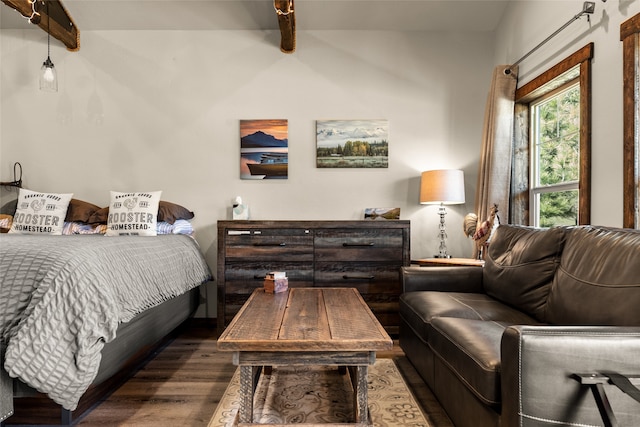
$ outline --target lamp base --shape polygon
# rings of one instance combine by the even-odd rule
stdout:
[[[446,232],[445,221],[446,210],[443,204],[441,202],[438,213],[440,217],[439,230],[439,235],[438,233],[439,241],[438,255],[434,255],[434,258],[452,258],[447,252],[446,241],[447,236]]]

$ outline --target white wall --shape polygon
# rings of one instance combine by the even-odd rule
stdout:
[[[402,207],[402,218],[411,220],[412,258],[430,257],[437,252],[437,207],[418,205],[419,175],[425,169],[460,168],[465,170],[467,204],[448,208],[449,251],[455,256],[471,256],[471,242],[462,234],[462,217],[473,209],[484,106],[493,66],[493,34],[334,31],[326,32],[298,32],[297,52],[289,56],[279,51],[279,33],[269,31],[81,31],[81,50],[69,53],[56,41],[51,54],[61,83],[57,94],[38,91],[38,71],[46,55],[46,34],[38,30],[5,30],[1,33],[0,180],[9,179],[14,161],[22,162],[25,187],[37,190],[74,193],[76,197],[105,207],[111,190],[126,191],[163,190],[163,199],[182,204],[195,211],[196,236],[214,274],[216,266],[216,221],[230,218],[231,200],[239,195],[249,204],[252,219],[360,219],[365,207]],[[315,119],[353,119],[381,118],[390,120],[390,163],[387,169],[316,169],[315,164]],[[286,118],[289,122],[289,176],[287,180],[249,181],[239,179],[239,119]],[[215,314],[215,288],[210,286],[209,316]]]
[[[622,111],[623,106],[622,45],[620,38],[620,24],[640,12],[640,0],[610,0],[605,3],[596,0],[596,9],[589,22],[583,17],[577,20],[520,64],[519,87],[589,43],[594,42],[594,57],[592,63],[592,190],[591,223],[596,224],[621,227],[623,218],[623,134]],[[516,1],[510,3],[496,35],[495,63],[510,63],[517,60],[582,10],[583,1],[567,0],[541,1]]]

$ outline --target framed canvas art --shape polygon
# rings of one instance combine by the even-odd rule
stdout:
[[[365,208],[364,213],[364,220],[399,220],[401,208]]]
[[[388,120],[318,120],[316,124],[317,168],[388,168]]]
[[[241,179],[288,179],[288,122],[285,118],[280,120],[241,120],[240,124],[241,164],[240,162]]]

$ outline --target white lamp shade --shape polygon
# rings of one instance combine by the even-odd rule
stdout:
[[[450,170],[432,170],[423,172],[421,176],[420,204],[461,204],[465,202],[464,177],[462,170]]]

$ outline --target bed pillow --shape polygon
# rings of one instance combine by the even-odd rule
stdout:
[[[65,221],[62,233],[64,235],[91,234],[106,234],[107,224],[90,224],[82,222],[69,222]]]
[[[100,207],[91,203],[84,201],[78,199],[72,198],[69,205],[65,219],[65,222],[77,222],[88,223],[90,218],[94,213],[100,209]]]
[[[92,224],[107,224],[109,211],[109,207],[108,206],[99,209],[93,213],[92,213],[90,217],[88,218],[87,223]]]
[[[157,236],[157,218],[161,191],[145,192],[137,192],[127,193],[111,191],[111,195],[108,213],[106,236],[113,236],[129,235],[146,236]]]
[[[193,227],[189,221],[181,219],[177,219],[173,224],[163,221],[158,221],[157,227],[157,231],[158,235],[174,234],[178,234],[193,235],[194,233]]]
[[[43,193],[20,188],[16,210],[11,228],[9,233],[33,234],[42,234],[61,235],[68,207],[73,194]]]
[[[172,225],[176,220],[189,220],[194,218],[194,213],[182,206],[177,204],[165,201],[160,201],[159,205],[158,218],[158,222],[167,222]]]
[[[157,222],[165,222],[172,224],[177,220],[189,220],[194,218],[194,213],[181,205],[161,200],[159,203],[158,217]],[[108,219],[109,211],[109,206],[94,211],[86,222],[90,224],[106,224]]]

